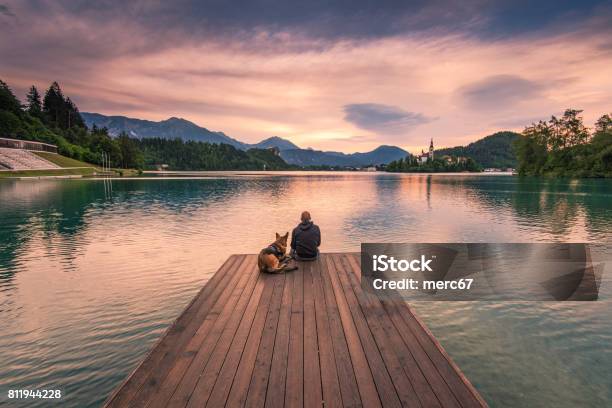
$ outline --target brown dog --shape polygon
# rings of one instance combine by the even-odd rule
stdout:
[[[276,241],[267,247],[261,250],[258,256],[258,267],[260,272],[271,273],[281,273],[297,269],[297,267],[288,267],[288,262],[292,259],[286,255],[288,235],[288,232],[282,236],[276,233]]]

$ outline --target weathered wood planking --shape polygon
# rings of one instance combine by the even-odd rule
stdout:
[[[205,286],[134,371],[108,398],[106,407],[217,407],[221,406],[276,407],[355,406],[412,407],[483,407],[486,403],[433,336],[405,302],[384,300],[361,290],[359,279],[359,254],[323,254],[316,262],[300,263],[298,270],[284,275],[258,274],[255,255],[232,255]]]

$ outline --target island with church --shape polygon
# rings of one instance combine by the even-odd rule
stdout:
[[[409,155],[402,159],[390,162],[384,169],[389,172],[422,173],[455,172],[478,172],[482,171],[482,167],[471,158],[469,157],[444,154],[445,155],[434,156],[434,143],[432,137],[428,151],[421,150],[421,153],[417,155]]]

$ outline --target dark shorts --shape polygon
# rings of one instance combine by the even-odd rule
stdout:
[[[319,255],[319,251],[317,249],[317,253],[315,257],[301,257],[297,254],[295,250],[292,249],[290,253],[293,258],[297,261],[314,261],[318,259]]]

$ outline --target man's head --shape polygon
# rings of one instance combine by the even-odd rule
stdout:
[[[311,216],[309,212],[307,211],[303,211],[301,215],[301,221],[305,223],[306,222],[310,222],[311,220]]]

